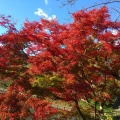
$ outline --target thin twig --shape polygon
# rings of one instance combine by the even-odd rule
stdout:
[[[117,17],[115,21],[116,23],[118,19],[119,19],[120,15],[120,11],[116,10],[118,9],[112,8],[114,10],[119,13],[118,17]]]
[[[105,5],[117,2],[120,2],[120,0],[115,0],[111,1],[111,0],[110,1],[99,3],[95,5],[93,5],[89,7],[88,7],[84,9],[88,9],[102,5],[104,5],[105,7]]]

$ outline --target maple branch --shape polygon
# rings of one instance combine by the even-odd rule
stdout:
[[[84,9],[88,9],[102,5],[104,5],[105,7],[105,5],[117,2],[120,2],[120,0],[115,0],[111,1],[111,0],[110,1],[99,3],[95,5],[93,5],[89,7],[88,7]]]
[[[32,55],[33,53],[35,57],[36,56],[35,52],[31,49],[29,45],[26,43],[26,45],[30,50],[31,52],[32,50]]]
[[[94,111],[95,115],[94,113],[94,119],[96,120],[97,115],[96,117],[97,113],[97,101],[95,101],[94,108],[95,113]]]
[[[110,0],[105,2],[99,3],[98,3],[94,5],[84,8],[84,9],[88,9],[96,7],[101,5],[105,5],[104,6],[108,4],[120,2],[120,0]],[[75,2],[78,0],[67,0],[67,3],[63,3],[62,5],[63,7],[67,5],[75,5]],[[59,1],[60,0],[58,0],[58,1]]]
[[[111,74],[114,76],[112,77],[114,77],[118,80],[120,81],[120,76],[116,73]]]
[[[82,69],[81,70],[82,74],[82,78],[84,78],[87,82],[88,83],[89,83],[90,88],[94,96],[96,96],[96,94],[91,84],[88,80],[83,69],[84,64],[82,59],[81,58],[82,65]]]
[[[74,5],[74,3],[78,0],[67,0],[67,3],[62,3],[62,7],[63,7],[70,4],[70,5]],[[60,0],[58,0],[58,1],[59,1]]]
[[[80,109],[77,99],[74,99],[74,101],[76,105],[76,107],[79,113],[83,120],[87,120],[86,119],[84,115]]]
[[[104,74],[104,83],[105,83],[102,88],[101,93],[105,90],[106,84],[106,79],[107,81],[106,74]]]
[[[115,23],[116,23],[120,16],[120,13],[117,9],[113,8],[112,9],[119,13],[118,17],[116,18]]]

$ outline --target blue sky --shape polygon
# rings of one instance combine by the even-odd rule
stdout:
[[[27,18],[30,21],[35,21],[33,20],[39,21],[41,17],[42,18],[49,19],[49,20],[53,19],[57,19],[61,24],[63,23],[67,23],[72,21],[71,16],[71,14],[68,14],[68,10],[71,13],[78,10],[88,7],[98,2],[101,2],[98,0],[90,0],[89,2],[86,0],[78,0],[75,5],[71,7],[72,6],[68,6],[62,7],[62,2],[66,0],[34,0],[0,0],[0,14],[9,15],[11,15],[17,23],[17,28],[20,29]],[[1,29],[0,27],[0,34],[3,30],[2,27]]]

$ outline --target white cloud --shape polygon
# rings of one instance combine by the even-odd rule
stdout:
[[[44,0],[45,4],[48,5],[48,0]]]
[[[39,7],[37,12],[35,12],[33,13],[45,19],[50,20],[56,19],[56,15],[49,16],[40,8]]]
[[[56,15],[52,15],[51,17],[48,17],[48,20],[51,20],[56,19]]]
[[[48,18],[48,15],[40,8],[39,7],[37,12],[34,12],[35,14],[44,18]]]
[[[112,33],[113,35],[117,35],[118,34],[118,30],[114,29],[113,28]]]

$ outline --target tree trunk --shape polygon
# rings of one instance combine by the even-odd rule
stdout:
[[[97,110],[96,105],[97,107],[97,102],[95,102],[94,109],[95,113],[94,118],[96,120]]]
[[[113,106],[113,109],[118,109],[120,105],[120,95],[118,95],[116,100]]]
[[[76,105],[76,107],[79,113],[80,117],[82,117],[83,120],[87,120],[86,119],[84,115],[81,111],[79,107],[78,102],[75,98],[74,101]]]
[[[120,105],[120,93],[117,97],[115,102],[113,106],[113,109],[118,109]],[[120,80],[120,75],[119,77],[118,73],[114,73],[113,75],[112,73],[113,77],[115,77],[119,82]]]

